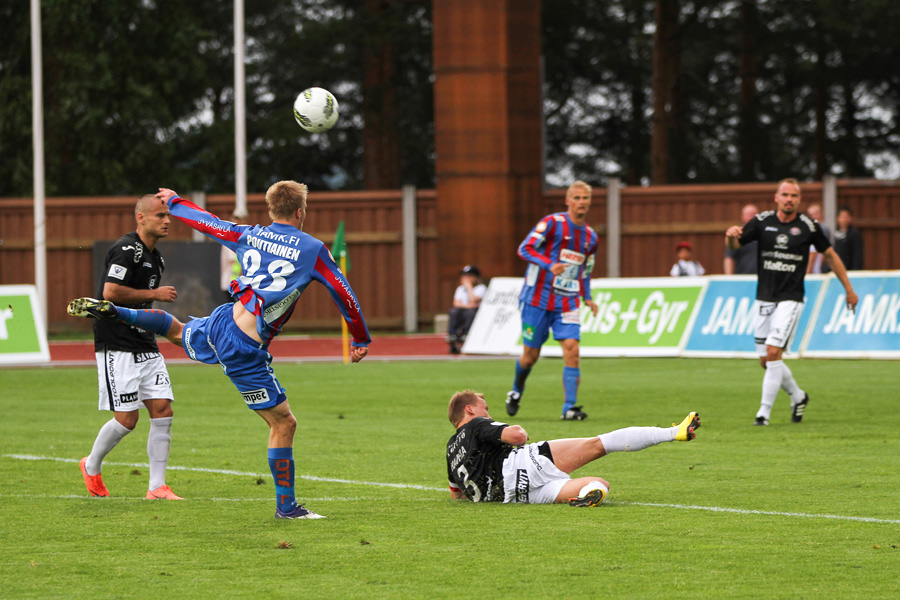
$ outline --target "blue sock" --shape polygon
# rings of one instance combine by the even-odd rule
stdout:
[[[574,367],[564,367],[563,372],[563,382],[565,394],[565,399],[563,409],[563,415],[568,410],[574,406],[577,401],[577,393],[580,380],[580,368]]]
[[[294,482],[294,464],[292,448],[268,448],[268,462],[275,482],[276,498],[277,507],[284,512],[290,512],[296,505]]]
[[[512,389],[521,394],[524,390],[526,380],[531,371],[531,368],[525,369],[521,366],[519,360],[516,361],[515,377]]]
[[[128,324],[136,326],[148,331],[164,336],[168,333],[173,321],[172,315],[164,311],[156,309],[133,309],[117,307],[119,320]]]

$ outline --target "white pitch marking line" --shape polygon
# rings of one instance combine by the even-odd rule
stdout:
[[[736,514],[743,514],[811,518],[887,524],[900,524],[900,519],[887,519],[821,514],[771,511],[675,504],[655,503],[647,503],[623,501],[622,504],[664,508],[672,508],[684,510],[698,510]],[[334,478],[327,478],[308,475],[297,475],[298,478],[314,481],[385,487],[431,491],[444,491],[444,488],[407,484],[359,481]],[[259,477],[267,477],[271,474],[265,474],[227,470],[173,466],[169,466],[168,469],[185,471]],[[45,460],[77,464],[78,460],[72,459],[31,455],[4,454],[3,457],[24,460]],[[110,465],[148,468],[149,465],[142,463],[128,463],[106,462]],[[78,498],[83,496],[70,496]]]
[[[428,491],[444,491],[446,488],[407,484],[361,481],[333,478],[328,478],[309,475],[298,475],[294,477],[306,480],[323,482],[340,483],[404,489],[412,489]],[[233,470],[200,468],[175,466],[170,465],[166,469],[173,470],[256,477],[271,477],[270,473],[258,473],[237,471]],[[72,459],[31,455],[11,454],[4,454],[3,457],[25,460],[44,460],[69,463],[78,463],[80,460]],[[136,467],[149,468],[149,464],[143,463],[104,462],[105,465]]]
[[[810,518],[815,518],[889,524],[900,524],[900,520],[894,519],[888,519],[821,514],[816,514],[742,509],[675,504],[631,502],[623,502],[623,504],[652,507],[673,508],[687,510],[698,510],[742,514],[795,517]]]

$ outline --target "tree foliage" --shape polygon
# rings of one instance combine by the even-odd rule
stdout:
[[[900,72],[893,66],[900,55],[900,2],[886,0],[544,0],[542,9],[546,171],[549,185],[565,185],[576,176],[600,183],[614,175],[629,183],[771,180],[787,176],[817,178],[828,172],[844,176],[898,175]],[[162,0],[42,0],[47,193],[51,195],[136,194],[164,185],[187,191],[230,192],[234,187],[233,15],[231,2]],[[259,191],[283,177],[306,181],[313,189],[394,186],[404,183],[434,186],[433,94],[431,0],[258,0],[246,3],[248,190]],[[0,9],[0,196],[28,196],[32,188],[30,39],[28,2],[5,2]],[[297,93],[309,86],[328,87],[340,100],[342,117],[332,132],[312,136],[294,125],[290,108]],[[667,25],[666,73],[654,72],[655,14],[661,1],[674,10]],[[654,122],[666,122],[664,145],[654,146]],[[664,80],[666,97],[653,85]],[[654,112],[654,98],[664,101]]]

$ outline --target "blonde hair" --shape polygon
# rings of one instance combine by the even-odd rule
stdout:
[[[571,184],[567,190],[568,191],[574,188],[580,188],[585,189],[588,193],[592,192],[592,188],[589,184],[581,180],[577,180]]]
[[[470,389],[466,389],[455,393],[450,400],[448,407],[448,417],[451,423],[455,426],[463,419],[465,412],[465,407],[473,405],[480,399],[484,398],[483,394],[474,391]]]
[[[270,217],[274,220],[281,219],[292,219],[298,208],[303,210],[305,215],[308,190],[307,185],[289,180],[277,182],[270,186],[266,193],[266,200]]]

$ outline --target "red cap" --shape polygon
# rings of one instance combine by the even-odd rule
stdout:
[[[694,249],[693,248],[691,243],[687,241],[682,241],[676,245],[676,252],[683,248],[690,250]]]

